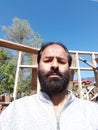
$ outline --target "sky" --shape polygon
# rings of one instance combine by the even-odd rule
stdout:
[[[34,31],[39,33],[41,37],[45,42],[50,41],[58,41],[62,42],[67,46],[69,50],[94,51],[98,51],[98,0],[0,0],[0,38],[4,38],[4,34],[1,29],[1,26],[9,26],[12,24],[12,20],[16,17],[27,20]]]
[[[66,45],[69,50],[81,51],[85,51],[98,52],[98,0],[0,0],[0,38],[2,39],[4,38],[4,34],[1,29],[1,26],[9,26],[12,24],[12,20],[16,17],[27,20],[34,31],[39,33],[42,39],[46,42],[53,41],[57,41],[62,42]]]

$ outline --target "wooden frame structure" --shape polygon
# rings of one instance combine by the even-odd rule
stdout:
[[[40,86],[39,88],[39,83],[37,79],[37,63],[36,58],[38,53],[38,49],[34,48],[24,45],[18,44],[20,43],[16,43],[9,41],[0,39],[0,46],[3,47],[19,51],[19,57],[17,67],[15,82],[14,90],[13,94],[13,98],[16,99],[18,84],[18,77],[20,68],[32,68],[32,70],[34,74],[32,77],[32,94],[39,90]],[[82,91],[81,76],[81,72],[82,70],[87,71],[93,71],[94,73],[96,84],[96,93],[98,93],[98,70],[97,66],[98,60],[98,52],[92,52],[76,51],[69,51],[72,56],[73,60],[72,59],[72,64],[70,68],[71,72],[70,83],[71,88],[73,85],[73,81],[75,72],[77,73],[77,77],[79,89],[80,98],[83,98]],[[33,60],[32,65],[21,65],[21,60],[22,56],[21,54],[22,52],[31,53],[33,56]],[[89,62],[85,59],[80,56],[83,55],[87,55],[91,57],[91,62]],[[80,63],[79,62],[81,61],[88,65],[88,67],[80,67]]]
[[[98,60],[98,52],[93,52],[77,51],[70,51],[70,55],[71,54],[73,58],[71,68],[70,66],[71,72],[71,76],[70,83],[71,81],[71,86],[73,86],[73,81],[75,72],[77,73],[77,77],[79,90],[79,97],[82,98],[83,98],[84,94],[83,96],[82,90],[83,90],[82,80],[80,80],[84,77],[81,77],[81,71],[92,71],[94,75],[95,81],[95,83],[93,83],[94,93],[95,92],[92,98],[96,96],[94,95],[98,95],[98,66],[97,68]],[[87,56],[89,57],[91,61],[86,60],[88,59],[82,58],[84,57]],[[88,90],[88,92],[86,94],[88,97],[89,95],[92,90]],[[82,65],[84,66],[82,68],[81,65],[80,61],[86,65]],[[97,85],[94,86],[94,84],[95,84]]]

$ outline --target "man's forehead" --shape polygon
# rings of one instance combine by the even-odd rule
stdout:
[[[48,52],[52,50],[52,51],[56,51],[59,52],[61,50],[67,53],[67,51],[65,51],[65,50],[62,46],[55,44],[51,45],[50,45],[46,47],[43,51],[43,52],[48,51]]]
[[[64,48],[62,46],[54,44],[55,45],[50,45],[45,48],[42,53],[42,55],[47,56],[58,56],[56,57],[61,56],[67,56],[65,55],[69,53],[67,52],[66,52]]]

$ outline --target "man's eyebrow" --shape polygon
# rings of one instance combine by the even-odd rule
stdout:
[[[55,56],[44,56],[44,58],[53,58]]]
[[[57,56],[46,56],[43,58],[56,58],[62,60],[66,60],[66,58],[65,57]]]
[[[64,60],[66,60],[66,58],[62,57],[57,57],[57,59]]]

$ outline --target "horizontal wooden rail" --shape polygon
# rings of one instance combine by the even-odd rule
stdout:
[[[37,65],[19,65],[20,68],[37,68]]]
[[[10,104],[12,102],[0,102],[0,105],[4,105],[5,106]]]
[[[33,54],[37,54],[38,53],[38,49],[24,45],[17,43],[5,40],[0,39],[0,46],[3,47],[16,50],[19,51],[25,52]]]

